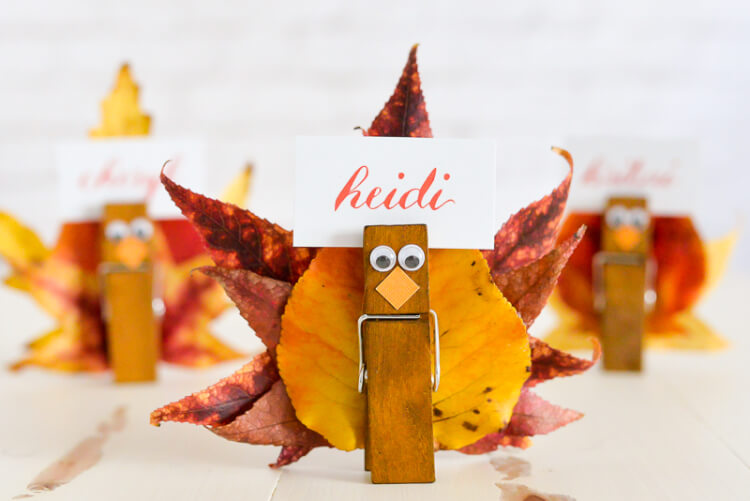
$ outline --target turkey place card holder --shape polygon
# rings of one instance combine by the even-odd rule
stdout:
[[[398,137],[298,137],[296,158],[294,245],[304,247],[354,247],[363,248],[363,306],[357,325],[351,325],[358,338],[358,370],[356,384],[365,401],[365,467],[373,483],[426,483],[435,481],[432,401],[440,383],[440,349],[438,316],[430,307],[428,249],[481,249],[493,247],[495,219],[495,146],[493,141],[458,139],[421,139]]]
[[[159,355],[158,319],[159,299],[154,296],[154,273],[151,255],[152,224],[146,214],[146,205],[142,203],[105,204],[102,228],[101,263],[99,267],[99,274],[103,300],[102,309],[107,335],[108,358],[114,374],[114,382],[137,382],[154,381],[156,377],[156,366]]]
[[[651,230],[650,217],[645,199],[634,197],[613,197],[608,200],[603,220],[601,238],[601,251],[594,256],[593,267],[594,306],[600,316],[603,353],[603,365],[606,370],[640,371],[642,367],[643,336],[645,327],[645,315],[656,299],[653,287],[654,263],[650,258],[651,242]]]
[[[365,469],[370,471],[372,483],[421,483],[435,481],[432,423],[432,391],[437,391],[440,375],[439,331],[437,316],[429,307],[428,243],[426,225],[365,226],[363,244],[364,266],[364,290],[363,313],[358,322],[359,350],[359,391],[366,393],[367,421],[365,441]],[[434,331],[429,327],[432,315]]]

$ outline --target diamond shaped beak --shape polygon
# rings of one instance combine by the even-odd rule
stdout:
[[[116,257],[129,268],[133,270],[139,267],[147,257],[149,248],[146,243],[134,237],[129,237],[117,244],[115,251]]]
[[[375,289],[387,302],[397,310],[401,308],[419,289],[419,285],[410,278],[398,265]]]
[[[614,231],[614,239],[616,244],[624,251],[630,251],[637,246],[641,239],[641,232],[633,226],[624,226]]]

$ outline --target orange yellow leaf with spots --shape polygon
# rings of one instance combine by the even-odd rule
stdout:
[[[430,250],[430,303],[440,319],[442,375],[440,389],[433,395],[434,437],[445,448],[458,449],[504,427],[509,421],[523,385],[530,372],[530,348],[523,321],[493,283],[489,268],[479,251]],[[358,341],[355,326],[361,313],[363,288],[361,249],[322,249],[293,290],[282,318],[281,340],[277,349],[280,372],[300,421],[340,449],[347,450],[363,447],[365,428],[365,398],[357,391]]]

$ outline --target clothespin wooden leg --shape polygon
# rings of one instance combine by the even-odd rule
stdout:
[[[364,388],[367,398],[367,426],[365,452],[365,468],[370,469],[372,483],[412,483],[433,482],[435,478],[432,424],[432,356],[429,311],[429,288],[427,268],[427,231],[424,225],[402,226],[369,226],[364,229],[365,276],[364,314],[360,320],[360,332],[362,344]]]
[[[614,198],[609,201],[602,232],[602,251],[594,257],[594,279],[598,308],[601,314],[601,325],[604,368],[608,370],[640,371],[642,367],[642,349],[646,309],[645,303],[648,254],[650,250],[650,219],[647,212],[645,199]]]
[[[157,325],[153,310],[153,271],[149,256],[151,233],[151,224],[146,218],[146,210],[144,204],[115,204],[106,206],[103,227],[102,262],[100,271],[109,360],[116,382],[152,381],[156,379],[156,365],[159,355],[159,339]]]

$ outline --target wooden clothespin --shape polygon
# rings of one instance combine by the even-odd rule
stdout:
[[[432,395],[439,383],[439,341],[437,335],[431,336],[430,313],[434,318],[435,334],[438,320],[429,305],[429,292],[427,227],[423,225],[407,225],[385,226],[365,226],[364,233],[364,297],[363,314],[359,320],[360,352],[360,389],[367,395],[367,428],[365,444],[365,469],[370,470],[372,483],[426,483],[435,481],[432,421]],[[433,369],[431,340],[435,337],[435,360]]]
[[[595,306],[601,315],[603,358],[604,369],[611,370],[640,371],[642,366],[642,343],[647,303],[647,280],[651,242],[651,225],[646,200],[642,198],[615,197],[608,201],[602,226],[601,251],[595,255],[593,265]]]
[[[145,204],[110,204],[105,206],[102,227],[102,260],[99,271],[102,285],[104,319],[106,324],[109,360],[116,382],[152,381],[156,379],[156,367],[159,351],[157,324],[153,308],[154,290],[151,254],[152,224],[147,217]]]

